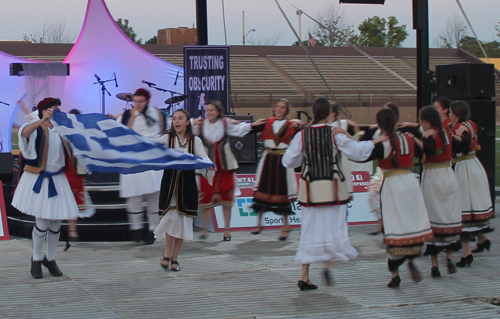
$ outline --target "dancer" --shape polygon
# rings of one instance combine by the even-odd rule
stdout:
[[[401,133],[396,130],[397,119],[393,111],[384,108],[377,113],[377,122],[383,137],[386,136],[390,139],[377,144],[369,160],[378,159],[378,166],[383,171],[384,179],[381,190],[381,209],[385,235],[384,242],[387,247],[389,269],[393,276],[387,286],[391,288],[399,287],[401,280],[399,273],[399,268],[407,258],[413,280],[417,282],[421,281],[421,276],[412,260],[420,255],[421,247],[424,242],[429,241],[434,237],[431,228],[419,183],[412,172],[414,152],[414,141],[408,133]]]
[[[161,180],[163,171],[146,171],[140,173],[120,175],[120,198],[126,198],[126,203],[129,222],[133,240],[138,243],[142,242],[147,245],[155,243],[154,231],[158,225],[159,220],[158,213],[158,204]],[[151,96],[148,90],[141,88],[136,90],[133,97],[134,105],[132,109],[128,109],[118,116],[117,120],[144,137],[157,142],[164,129],[164,120],[161,111],[149,105],[149,101]],[[145,236],[143,224],[144,219],[143,212],[143,203],[144,199],[147,203],[147,217],[149,225],[147,234]]]
[[[358,252],[351,246],[349,239],[346,216],[347,211],[346,205],[350,200],[346,182],[349,177],[343,174],[341,157],[346,156],[352,160],[361,161],[366,160],[370,155],[374,147],[372,140],[358,143],[343,134],[332,135],[332,130],[327,124],[332,110],[330,102],[325,98],[318,98],[313,105],[314,118],[310,126],[305,128],[294,137],[282,160],[285,167],[292,168],[302,165],[302,173],[299,189],[299,202],[302,207],[302,220],[300,241],[298,251],[294,258],[296,262],[302,264],[302,276],[298,282],[299,290],[310,290],[319,288],[310,281],[309,274],[309,267],[311,263],[324,262],[323,274],[328,286],[332,284],[332,279],[329,271],[332,262],[347,261],[356,257]],[[344,131],[339,128],[333,128],[333,130]]]
[[[452,259],[453,251],[457,246],[461,229],[461,209],[457,182],[451,165],[452,153],[451,134],[443,129],[440,114],[434,106],[426,106],[419,111],[420,124],[424,130],[423,138],[415,140],[425,155],[421,177],[421,188],[430,223],[434,234],[434,240],[426,243],[427,248],[424,255],[430,255],[432,264],[431,275],[434,279],[441,276],[437,256],[442,250],[446,250],[446,263],[449,275],[455,273],[456,269]]]
[[[167,270],[171,262],[171,271],[180,271],[180,266],[178,260],[178,256],[182,245],[184,241],[193,240],[193,219],[197,216],[198,204],[198,190],[194,170],[180,170],[169,169],[164,170],[161,185],[159,205],[159,216],[162,218],[160,223],[154,232],[157,239],[162,239],[166,238],[165,245],[165,250],[161,260],[161,267]],[[169,147],[180,151],[193,154],[207,159],[208,157],[204,150],[201,140],[193,134],[190,120],[189,113],[183,109],[179,109],[172,114],[172,128],[167,134],[160,137],[159,142],[165,144]]]
[[[468,104],[464,101],[459,100],[450,103],[450,117],[452,121],[452,128],[451,133],[456,141],[454,151],[455,174],[458,182],[462,215],[462,229],[461,240],[464,256],[455,266],[462,267],[469,266],[473,261],[473,257],[470,246],[470,241],[478,237],[478,247],[483,247],[489,250],[491,243],[483,234],[492,230],[489,226],[489,220],[494,216],[494,212],[489,191],[489,186],[486,173],[482,165],[476,156],[476,151],[480,149],[477,138],[477,128],[475,123],[469,120],[470,114],[470,110]]]
[[[19,147],[24,160],[23,171],[12,200],[12,206],[16,208],[23,213],[35,217],[35,225],[32,232],[33,254],[31,261],[31,274],[36,280],[43,277],[41,265],[46,266],[52,276],[62,276],[63,274],[56,263],[55,254],[60,233],[61,221],[75,218],[78,213],[78,208],[66,176],[62,171],[71,165],[71,151],[68,144],[60,136],[50,120],[54,110],[59,110],[61,103],[60,99],[46,98],[37,104],[39,120],[33,123],[24,124],[19,131]],[[42,260],[42,248],[45,241],[47,241],[47,250]]]
[[[449,116],[450,111],[449,108],[451,102],[452,101],[445,97],[440,97],[434,102],[434,106],[438,111],[441,118],[442,122],[443,129],[448,131],[452,122]]]
[[[222,205],[224,217],[224,230],[223,241],[231,241],[230,225],[231,213],[231,208],[234,201],[234,193],[236,185],[234,173],[238,168],[238,164],[231,150],[228,138],[230,136],[242,137],[250,132],[251,127],[260,125],[266,121],[263,118],[251,124],[247,123],[232,124],[230,120],[223,119],[224,111],[222,104],[218,101],[208,101],[206,109],[206,120],[193,120],[194,135],[199,135],[203,143],[205,151],[216,166],[216,170],[212,185],[204,178],[200,178],[200,192],[199,207],[203,210],[202,215],[202,232],[199,238],[205,238],[207,231],[208,217],[209,209],[216,206]]]
[[[290,110],[291,105],[286,99],[282,99],[274,105],[273,112],[275,116],[268,119],[264,125],[256,126],[251,130],[254,132],[261,132],[261,138],[264,142],[265,151],[259,163],[257,170],[257,175],[254,188],[253,209],[258,212],[257,226],[251,233],[255,235],[259,234],[263,228],[261,224],[262,220],[262,216],[265,212],[270,211],[282,216],[284,224],[279,239],[282,241],[286,240],[291,229],[289,222],[289,216],[296,214],[292,211],[291,202],[296,201],[298,195],[296,178],[294,169],[290,168],[285,168],[282,163],[282,158],[292,139],[297,131],[297,126],[303,123],[298,120],[290,120],[286,118]]]

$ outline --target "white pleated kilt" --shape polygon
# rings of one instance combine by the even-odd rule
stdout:
[[[335,205],[337,206],[314,207],[302,207],[302,213],[301,233],[299,247],[295,257],[295,262],[302,264],[310,264],[318,262],[330,262],[347,261],[355,258],[358,254],[355,248],[351,246],[348,234],[348,228],[346,218],[347,210],[346,205]]]
[[[139,173],[131,174],[120,174],[120,197],[125,198],[148,194],[159,192],[161,187],[161,180],[163,176],[163,169],[158,171],[147,171]]]
[[[64,220],[73,219],[77,217],[79,210],[66,176],[64,173],[52,176],[57,195],[51,198],[48,195],[49,178],[43,178],[41,189],[38,194],[33,191],[33,187],[38,179],[39,174],[24,171],[19,182],[12,200],[12,206],[25,214],[40,218],[52,220]]]
[[[385,235],[384,239],[384,243],[389,246],[407,246],[420,244],[433,238],[433,235],[430,224],[419,183],[414,173],[409,173],[387,177],[386,176],[381,189],[381,209]]]
[[[488,227],[487,225],[478,227],[467,227],[465,222],[472,221],[486,221],[493,217],[493,209],[489,189],[488,179],[485,171],[477,157],[463,161],[457,162],[455,168],[455,173],[458,184],[462,215],[462,221],[465,223],[463,229],[464,232],[471,232],[480,230]]]
[[[458,185],[453,170],[451,167],[424,169],[421,175],[421,189],[429,219],[432,229],[435,235],[455,235],[461,232],[462,219]]]
[[[182,239],[186,241],[193,241],[193,224],[194,218],[184,215],[180,213],[174,208],[169,210],[161,220],[154,232],[156,239],[161,240],[165,239],[165,233],[167,233],[173,237]]]

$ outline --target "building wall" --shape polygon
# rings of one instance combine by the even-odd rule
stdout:
[[[196,45],[197,37],[197,28],[178,27],[180,28],[170,28],[162,29],[158,30],[158,35],[157,33],[158,40],[157,44],[160,45],[164,44],[171,45],[179,44],[186,45]]]

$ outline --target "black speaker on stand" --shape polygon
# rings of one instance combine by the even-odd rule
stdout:
[[[238,163],[255,164],[257,159],[256,142],[256,133],[251,133],[241,137],[230,137],[229,139],[233,153]],[[253,115],[230,115],[227,117],[243,122],[252,123],[254,118],[253,119]]]
[[[467,102],[470,108],[471,114],[471,120],[477,125],[478,133],[478,143],[482,149],[476,153],[477,158],[479,159],[485,169],[488,179],[493,206],[495,206],[495,149],[496,119],[496,102],[491,99],[495,96],[495,85],[494,66],[491,64],[475,63],[460,63],[462,64],[442,65],[436,66],[437,95],[446,97],[452,100],[463,100]]]

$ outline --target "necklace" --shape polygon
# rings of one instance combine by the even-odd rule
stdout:
[[[184,144],[181,140],[180,136],[176,133],[178,142],[179,143],[179,147],[182,148],[186,148],[188,142],[188,138],[185,139]]]

